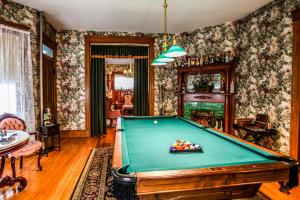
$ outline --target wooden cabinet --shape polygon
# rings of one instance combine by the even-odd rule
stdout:
[[[50,126],[41,126],[40,128],[40,132],[39,136],[42,141],[44,144],[45,153],[48,155],[49,147],[48,143],[50,142],[48,140],[50,136],[52,139],[52,146],[49,148],[58,148],[59,152],[60,150],[60,131],[59,124],[54,124]],[[57,141],[57,143],[54,147],[54,137],[56,137]]]
[[[222,120],[223,126],[222,130],[229,133],[233,132],[232,126],[234,119],[235,96],[234,91],[235,77],[234,68],[234,64],[216,64],[212,65],[202,66],[182,67],[177,69],[178,77],[178,89],[177,93],[178,97],[178,116],[184,116],[185,108],[185,103],[199,102],[216,103],[221,103],[224,107],[224,115]],[[200,75],[202,74],[206,74],[210,75],[215,74],[220,74],[222,78],[223,92],[215,92],[207,91],[203,92],[199,91],[194,92],[186,91],[186,86],[188,81],[187,77],[191,75]]]

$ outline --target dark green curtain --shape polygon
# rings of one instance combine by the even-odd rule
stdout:
[[[106,92],[105,89],[105,59],[93,58],[91,58],[91,71],[90,75],[91,75],[90,79],[91,81],[91,132],[92,136],[97,136],[104,135],[106,134],[105,103]]]
[[[135,59],[134,64],[134,115],[139,116],[145,116],[149,115],[149,108],[148,87],[148,59]]]
[[[134,46],[126,46],[104,45],[91,45],[91,78],[90,76],[91,83],[91,130],[92,136],[97,136],[101,135],[106,134],[105,103],[106,94],[105,91],[105,58],[113,57],[120,58],[135,58],[134,95],[134,114],[140,116],[145,116],[149,114],[148,99],[148,47]]]

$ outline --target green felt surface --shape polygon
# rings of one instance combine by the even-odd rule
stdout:
[[[273,155],[234,139],[212,130],[206,129],[187,120],[181,118],[173,117],[126,117],[122,119],[122,166],[129,165],[128,172],[139,172],[182,169],[204,168],[222,166],[234,166],[244,164],[252,164],[274,162],[278,162],[272,159]],[[193,143],[200,144],[203,149],[204,153],[180,153],[174,154],[169,152],[169,147],[178,139],[182,139]],[[158,125],[154,125],[154,120],[158,121]]]

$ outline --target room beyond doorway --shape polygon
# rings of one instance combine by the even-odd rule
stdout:
[[[106,86],[105,84],[106,90],[106,119],[107,127],[111,127],[116,125],[116,117],[125,116],[129,116],[133,115],[134,105],[134,59],[126,58],[109,58],[105,60],[105,80]]]

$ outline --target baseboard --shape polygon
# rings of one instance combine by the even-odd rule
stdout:
[[[61,139],[62,138],[71,138],[82,137],[80,138],[85,137],[90,137],[90,136],[86,130],[60,130]]]

